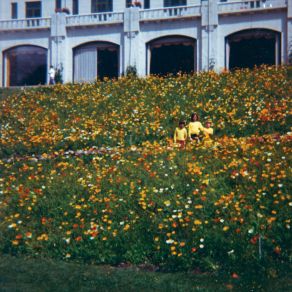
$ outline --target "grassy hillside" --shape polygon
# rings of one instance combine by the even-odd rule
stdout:
[[[1,197],[0,214],[0,249],[2,253],[23,254],[92,263],[117,265],[124,262],[135,264],[147,263],[156,269],[172,271],[197,269],[215,272],[225,269],[237,273],[256,270],[276,277],[291,264],[292,252],[291,214],[292,210],[291,181],[291,135],[289,122],[291,111],[291,85],[285,68],[262,68],[251,71],[247,70],[218,74],[211,72],[196,75],[164,78],[152,77],[144,79],[131,78],[92,84],[63,85],[22,92],[21,96],[13,95],[1,101],[0,178]],[[198,112],[203,120],[212,118],[216,135],[211,146],[188,144],[186,151],[179,151],[171,142],[174,129],[180,119],[188,120],[192,111]]]

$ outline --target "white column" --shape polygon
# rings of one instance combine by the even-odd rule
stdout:
[[[203,1],[201,8],[202,15],[201,18],[201,25],[202,29],[201,34],[201,49],[202,67],[201,69],[205,70],[214,69],[219,70],[217,59],[217,45],[218,11],[218,5],[216,1],[209,1]]]
[[[209,46],[208,48],[209,41],[208,36],[209,38],[208,31],[208,26],[207,28],[206,26],[201,28],[201,65],[201,70],[208,70],[209,68]]]
[[[225,50],[225,67],[226,67],[225,69],[229,70],[230,53],[230,45],[229,41],[226,41]]]
[[[63,66],[63,80],[70,78],[66,70],[68,70],[67,61],[68,56],[67,55],[67,51],[66,42],[67,44],[66,35],[66,15],[63,13],[57,13],[52,15],[51,22],[51,27],[50,50],[50,61],[48,64],[48,68],[51,64],[54,68],[61,69]]]
[[[126,8],[124,14],[124,54],[123,58],[124,62],[123,63],[124,71],[126,71],[128,66],[136,66],[137,72],[141,72],[142,70],[139,65],[139,61],[140,55],[139,56],[140,48],[140,38],[139,31],[140,33],[139,14],[139,8],[134,7],[130,8]]]
[[[279,48],[280,50],[280,45],[279,34],[276,34],[275,41],[275,65],[279,65],[279,56],[280,52]],[[281,63],[281,60],[280,61]]]
[[[21,19],[25,18],[26,16],[26,10],[25,1],[23,0],[19,1],[18,2],[18,18]]]
[[[79,0],[79,14],[90,14],[91,12],[91,0]]]
[[[55,1],[42,1],[41,6],[42,13],[42,17],[51,17],[51,15],[55,13]]]
[[[124,11],[124,10],[126,6],[126,0],[113,0],[113,11],[115,12],[119,12]]]
[[[1,0],[3,1],[0,1],[0,20],[4,20],[11,19],[11,2],[5,1]]]

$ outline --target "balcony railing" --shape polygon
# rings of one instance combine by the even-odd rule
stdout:
[[[201,14],[201,8],[200,4],[195,6],[185,6],[169,7],[165,8],[153,9],[141,10],[140,13],[140,20],[143,21],[147,21],[163,19],[179,18],[194,17],[199,17]]]
[[[247,1],[240,1],[226,2],[222,3],[222,2],[218,3],[218,13],[220,14],[231,13],[242,12],[246,11],[247,12],[257,10],[270,10],[282,8],[286,8],[287,6],[287,1],[291,1],[289,0],[265,0],[267,1],[259,0],[249,0]]]
[[[246,0],[242,1],[218,2],[218,13],[222,15],[223,14],[247,12],[251,11],[272,10],[276,9],[287,8],[289,0]],[[139,17],[140,21],[152,21],[172,19],[179,19],[195,17],[201,17],[201,5],[196,5],[192,6],[182,6],[152,9],[139,10]],[[99,25],[122,23],[124,22],[124,12],[109,12],[105,13],[98,13],[82,15],[74,15],[66,16],[66,27],[82,26]],[[51,26],[51,18],[33,18],[29,19],[0,20],[0,31],[13,30],[38,29],[49,29]]]
[[[69,26],[91,25],[102,24],[106,24],[123,23],[124,17],[124,13],[122,12],[108,12],[106,13],[96,13],[92,14],[82,15],[67,16],[66,19],[66,25]]]
[[[51,19],[49,18],[31,18],[29,19],[22,19],[4,20],[0,21],[0,31],[9,30],[14,30],[33,29],[39,29],[50,28],[51,24]]]

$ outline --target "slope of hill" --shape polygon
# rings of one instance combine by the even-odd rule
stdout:
[[[281,266],[291,263],[292,251],[291,215],[292,207],[290,162],[291,164],[291,136],[289,121],[291,117],[291,83],[288,79],[286,68],[265,68],[217,74],[212,72],[195,75],[164,78],[150,77],[145,79],[123,78],[117,81],[97,82],[93,84],[65,85],[24,91],[20,94],[1,100],[0,174],[1,199],[0,210],[0,250],[5,253],[37,255],[96,263],[117,264],[124,262],[153,264],[163,270],[183,270],[197,268],[216,271],[222,268],[245,269],[264,267],[278,270]],[[172,132],[180,119],[189,120],[190,112],[197,112],[203,120],[212,118],[215,130],[214,142],[209,146],[188,144],[186,151],[177,150],[171,143]]]

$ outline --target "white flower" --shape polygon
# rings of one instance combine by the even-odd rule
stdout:
[[[220,219],[220,222],[223,223],[224,221],[224,219]]]
[[[167,245],[168,244],[171,244],[175,241],[171,239],[167,239],[169,240],[166,240]]]
[[[228,255],[232,255],[230,254],[234,253],[234,250],[231,250],[227,252]]]
[[[281,188],[283,187],[283,184],[278,184],[278,187]]]
[[[204,248],[204,245],[202,244],[199,245],[200,248]]]
[[[121,220],[120,225],[124,225],[124,221],[122,221]]]
[[[204,242],[204,238],[202,238],[201,237],[200,242]]]
[[[250,234],[254,232],[254,228],[253,227],[247,231],[249,232],[247,233],[251,233]]]

